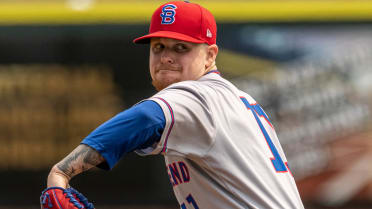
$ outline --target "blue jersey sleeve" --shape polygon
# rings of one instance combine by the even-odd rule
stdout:
[[[90,146],[96,150],[105,158],[106,162],[98,166],[99,167],[107,170],[112,169],[123,154],[128,153],[137,149],[143,149],[153,145],[156,142],[160,140],[163,131],[166,123],[164,114],[160,106],[155,101],[146,100],[120,113],[104,123],[87,136],[81,143]]]

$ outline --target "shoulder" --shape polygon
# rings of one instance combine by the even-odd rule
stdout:
[[[144,100],[137,104],[131,108],[127,110],[129,111],[137,117],[145,119],[156,119],[161,118],[162,115],[161,108],[156,102],[149,100]]]
[[[148,99],[155,101],[163,108],[163,111],[169,112],[180,112],[189,113],[197,111],[201,112],[202,111],[209,112],[211,100],[212,97],[214,97],[213,93],[213,89],[209,85],[202,81],[196,80],[198,81],[184,81],[173,84],[164,89]]]
[[[236,89],[236,87],[231,83],[230,82],[219,75],[215,74],[209,74],[202,77],[198,80],[193,80],[183,81],[176,83],[173,84],[169,86],[165,89],[163,90],[164,92],[175,91],[185,91],[194,94],[209,94],[214,92],[217,90]]]
[[[204,99],[202,95],[206,93],[207,89],[207,85],[203,82],[199,81],[193,81],[189,80],[191,81],[182,81],[171,85],[154,95],[154,97],[159,97],[168,100],[177,101],[181,101],[185,102],[189,100],[202,100]]]
[[[219,75],[215,74],[209,74],[204,76],[198,80],[192,80],[175,83],[171,85],[154,95],[152,98],[158,97],[170,102],[171,103],[182,103],[185,105],[192,103],[196,103],[207,107],[212,105],[220,99],[229,99],[241,96],[240,94],[240,90],[237,88],[230,82]]]

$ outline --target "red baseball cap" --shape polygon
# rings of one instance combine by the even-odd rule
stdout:
[[[173,1],[161,5],[153,14],[151,21],[149,34],[135,39],[133,43],[149,43],[151,38],[156,37],[170,38],[195,43],[206,43],[209,45],[216,44],[216,34],[217,28],[215,20],[211,12],[197,4],[181,1]]]

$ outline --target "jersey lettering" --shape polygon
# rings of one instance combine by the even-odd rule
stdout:
[[[182,162],[178,162],[182,175],[183,179],[183,182],[186,183],[190,181],[190,175],[187,167],[185,163],[181,161]]]
[[[273,158],[270,158],[276,172],[288,172],[287,168],[285,164],[281,158],[277,150],[270,137],[262,123],[259,117],[263,117],[268,122],[271,127],[273,127],[269,120],[267,116],[262,109],[258,104],[250,104],[245,97],[241,97],[240,98],[247,108],[251,110],[253,114],[268,145],[270,149],[273,156]]]
[[[189,171],[186,164],[184,162],[180,161],[179,162],[175,162],[167,165],[167,169],[169,178],[172,185],[175,186],[176,186],[182,183],[186,183],[190,181],[190,176]]]
[[[172,163],[174,164],[169,164],[169,168],[174,184],[177,185],[180,183],[182,183],[182,181],[179,170],[176,164],[177,163]]]
[[[168,176],[171,184],[173,186],[175,186],[175,184],[172,179],[171,174],[169,170],[168,164],[166,167]]]

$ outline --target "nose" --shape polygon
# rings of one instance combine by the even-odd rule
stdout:
[[[161,55],[161,63],[164,64],[172,64],[174,63],[174,59],[171,57],[169,52],[166,51],[168,50],[164,50]]]

